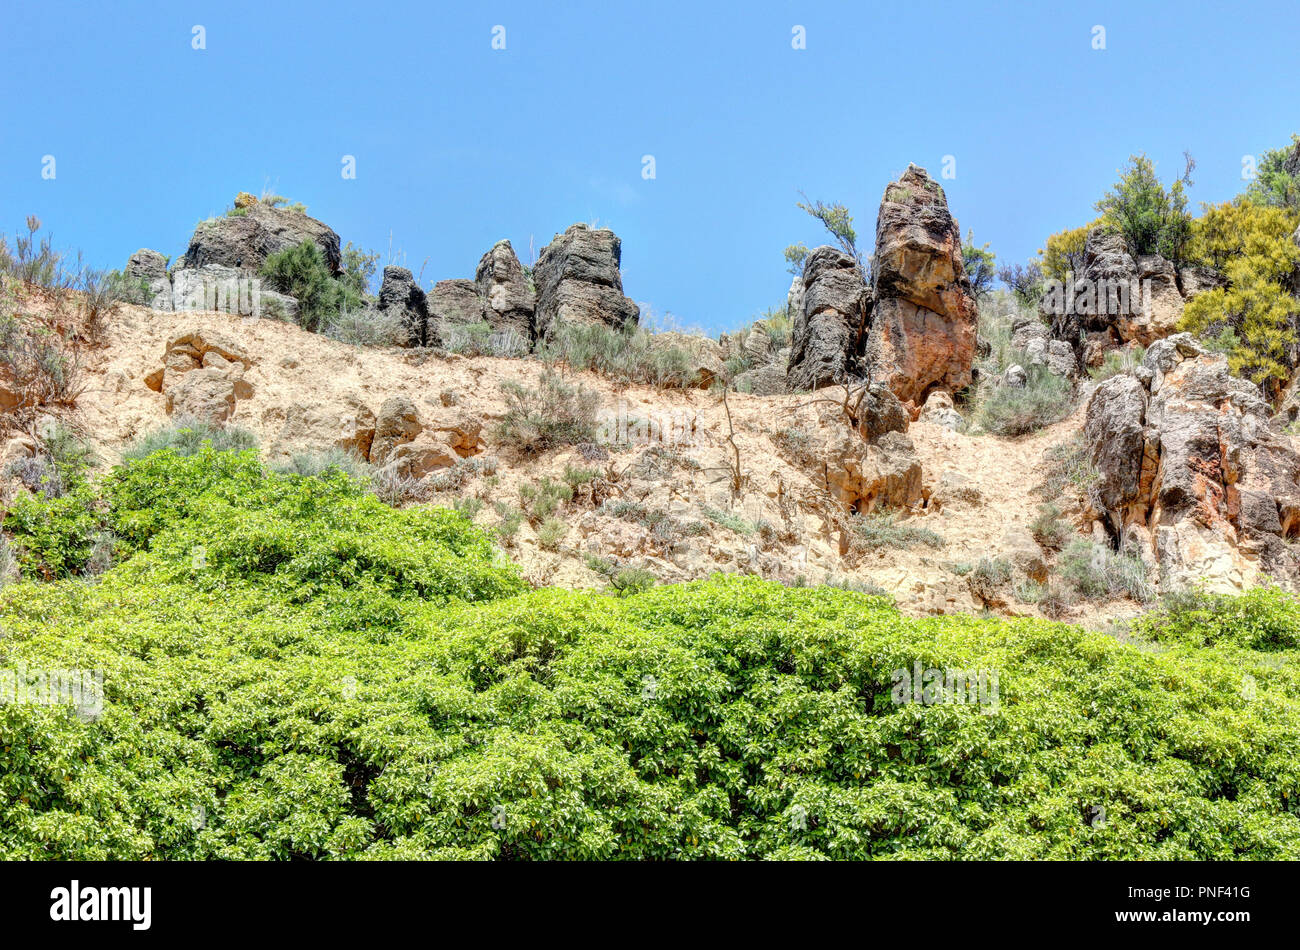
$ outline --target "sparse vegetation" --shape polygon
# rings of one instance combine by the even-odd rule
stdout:
[[[856,544],[867,550],[882,548],[910,548],[918,546],[937,548],[944,546],[945,542],[941,536],[928,528],[911,524],[904,520],[900,521],[895,512],[876,512],[870,514],[853,516],[849,524]]]
[[[498,441],[525,454],[537,454],[551,448],[594,441],[596,434],[596,416],[599,400],[597,393],[585,390],[580,384],[572,387],[551,371],[544,371],[536,390],[508,380],[501,384],[507,403],[506,413],[495,432]]]
[[[127,461],[138,460],[161,451],[169,450],[182,457],[194,456],[207,447],[217,452],[246,451],[257,447],[257,438],[251,431],[238,427],[221,427],[190,417],[174,418],[169,425],[139,438],[122,452],[123,459]]]
[[[1071,543],[1060,556],[1056,569],[1063,581],[1082,597],[1090,599],[1107,599],[1119,596],[1126,596],[1145,604],[1153,599],[1154,594],[1147,580],[1147,567],[1140,557],[1115,552],[1108,547],[1081,538]]]
[[[621,329],[602,325],[561,324],[538,346],[538,357],[548,363],[563,362],[572,370],[597,372],[623,384],[638,383],[666,388],[680,388],[693,385],[696,366],[687,346],[631,324]]]
[[[998,435],[1012,437],[1029,434],[1065,418],[1073,410],[1074,398],[1073,386],[1067,379],[1053,375],[1044,365],[1027,365],[1026,369],[1027,383],[1019,388],[1007,385],[992,386],[982,393],[977,410],[977,417],[983,428]]]

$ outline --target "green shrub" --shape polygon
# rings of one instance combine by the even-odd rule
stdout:
[[[515,507],[505,503],[499,502],[495,506],[499,521],[495,531],[500,541],[508,546],[513,545],[516,536],[524,520],[524,513]]]
[[[1049,550],[1061,550],[1075,533],[1061,518],[1061,511],[1055,504],[1047,503],[1039,506],[1038,513],[1030,525],[1030,532],[1038,543]]]
[[[1140,346],[1129,348],[1113,350],[1106,353],[1100,366],[1088,368],[1088,373],[1091,378],[1098,381],[1108,379],[1118,374],[1128,372],[1141,365],[1145,354],[1145,348]]]
[[[1158,253],[1177,264],[1185,259],[1185,250],[1191,235],[1191,216],[1186,209],[1185,183],[1188,177],[1174,181],[1167,191],[1156,176],[1153,162],[1144,155],[1132,155],[1115,187],[1096,203],[1096,208],[1102,215],[1103,224],[1121,232],[1132,256]],[[1188,171],[1190,175],[1191,162],[1189,158]]]
[[[563,520],[553,517],[549,517],[537,529],[538,544],[543,550],[554,551],[558,549],[560,543],[568,532],[568,526]]]
[[[733,512],[719,510],[706,506],[702,508],[702,513],[710,520],[738,534],[749,536],[754,534],[757,529],[753,523]]]
[[[826,587],[789,588],[751,578],[723,577],[610,598],[597,592],[544,590],[513,595],[514,581],[473,604],[454,599],[459,573],[492,556],[457,516],[371,510],[380,530],[354,533],[341,483],[269,480],[281,495],[258,543],[208,547],[206,568],[193,568],[189,546],[230,526],[231,510],[206,504],[96,584],[23,585],[0,592],[0,660],[5,669],[96,669],[104,675],[104,708],[90,720],[63,706],[0,704],[0,859],[545,859],[640,860],[818,857],[834,859],[1217,860],[1300,858],[1297,674],[1293,649],[1258,654],[1180,643],[1155,653],[1057,622],[964,617],[903,618],[883,599]],[[899,673],[921,669],[997,672],[997,703],[897,702]],[[454,567],[422,590],[397,578],[425,561]],[[294,599],[279,575],[312,577],[312,597]],[[392,525],[406,525],[396,546],[379,540]],[[1087,821],[1090,806],[1106,808],[1105,826]],[[265,560],[273,549],[288,556],[269,574]]]
[[[1023,388],[1001,385],[992,386],[980,401],[977,412],[978,421],[987,430],[1001,436],[1018,436],[1028,434],[1065,418],[1072,411],[1074,398],[1073,387],[1067,379],[1053,375],[1044,365],[1030,365],[1025,367],[1027,380]]]
[[[1035,493],[1050,501],[1068,493],[1076,501],[1086,500],[1100,480],[1100,475],[1091,460],[1088,446],[1079,435],[1052,446],[1044,452],[1045,474],[1044,481],[1034,489]]]
[[[573,495],[573,489],[565,483],[555,481],[544,475],[538,482],[531,484],[522,484],[519,489],[521,505],[531,523],[536,524],[547,520],[558,510],[563,503],[571,499]]]
[[[1223,645],[1258,651],[1290,650],[1300,648],[1300,604],[1295,595],[1277,587],[1267,586],[1254,588],[1241,595],[1212,594],[1201,591],[1189,591],[1168,595],[1162,599],[1161,608],[1137,618],[1131,627],[1135,633],[1156,641],[1186,644],[1197,647]]]
[[[292,474],[307,477],[316,477],[331,471],[339,471],[356,480],[363,481],[370,477],[370,466],[351,453],[339,448],[332,448],[327,450],[294,453],[287,462],[274,466],[272,470],[282,474]],[[242,450],[248,446],[231,444],[227,450]],[[237,443],[243,441],[240,437],[232,440]]]
[[[693,384],[696,366],[692,363],[692,353],[684,346],[633,324],[619,328],[602,325],[562,323],[555,328],[539,348],[539,356],[549,362],[562,361],[574,370],[596,372],[623,383],[639,383],[667,388],[681,388]]]
[[[343,301],[340,287],[333,277],[320,247],[312,241],[305,241],[297,246],[269,255],[263,263],[260,273],[279,291],[297,299],[299,305],[298,322],[306,330],[316,332],[338,315]]]

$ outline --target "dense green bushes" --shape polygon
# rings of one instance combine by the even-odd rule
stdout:
[[[95,583],[14,584],[0,592],[0,670],[87,669],[103,671],[105,700],[99,716],[79,717],[67,706],[0,704],[0,858],[1300,858],[1300,689],[1293,650],[1300,624],[1294,602],[1272,593],[1245,609],[1255,634],[1212,647],[1189,644],[1175,615],[1150,620],[1159,650],[1141,650],[1062,624],[952,616],[913,621],[878,598],[827,588],[786,588],[751,578],[721,578],[616,597],[589,591],[527,591],[480,531],[452,512],[387,510],[336,471],[317,478],[265,473],[251,455],[205,452],[183,459],[170,451],[126,466],[93,487],[103,521],[118,531],[130,557]],[[920,668],[996,673],[995,704],[893,702],[896,671]]]

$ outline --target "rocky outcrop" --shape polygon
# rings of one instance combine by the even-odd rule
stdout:
[[[475,279],[477,290],[484,303],[483,312],[494,333],[514,333],[527,344],[534,339],[534,314],[536,307],[536,295],[509,241],[498,241],[481,259],[476,270]]]
[[[639,321],[639,307],[623,293],[620,268],[621,258],[621,240],[609,229],[593,229],[584,224],[574,224],[541,251],[533,275],[537,291],[535,330],[537,338],[544,338],[560,323],[588,323],[620,328]]]
[[[416,281],[410,270],[404,267],[389,265],[384,268],[378,299],[378,310],[398,316],[408,333],[409,346],[430,346],[430,315],[426,294]]]
[[[870,310],[870,295],[857,263],[852,257],[833,247],[823,246],[816,249],[808,256],[804,266],[802,310],[797,313],[792,328],[792,347],[786,374],[788,388],[793,391],[804,391],[844,382],[857,367],[855,354],[859,352]]]
[[[921,405],[932,390],[941,389],[952,393],[969,385],[976,344],[977,306],[965,271],[959,226],[949,211],[943,190],[923,169],[911,164],[905,173],[886,189],[877,220],[876,246],[872,267],[872,310],[863,359],[872,379],[887,383],[902,400]]]
[[[1216,590],[1239,590],[1266,575],[1294,587],[1299,576],[1297,560],[1286,541],[1300,533],[1300,461],[1289,440],[1270,420],[1268,406],[1254,386],[1229,374],[1226,358],[1208,355],[1186,333],[1153,342],[1138,372],[1115,376],[1100,385],[1088,405],[1084,437],[1100,477],[1097,494],[1110,535],[1137,545],[1146,560],[1158,566],[1162,584],[1177,587],[1201,582]]]
[[[430,345],[445,345],[453,341],[468,328],[485,323],[484,303],[475,281],[464,279],[449,279],[436,282],[427,297],[429,315],[428,334]]]
[[[377,417],[369,460],[374,466],[393,469],[402,476],[419,479],[433,472],[452,467],[461,459],[477,454],[482,450],[482,422],[466,413],[451,419],[426,423],[420,420],[414,403],[407,396],[397,395],[384,400]]]
[[[235,268],[248,273],[256,273],[269,255],[312,241],[320,247],[330,272],[337,275],[342,271],[339,235],[322,222],[298,211],[270,206],[255,200],[241,209],[241,213],[210,219],[198,225],[178,269],[190,269],[212,264]]]

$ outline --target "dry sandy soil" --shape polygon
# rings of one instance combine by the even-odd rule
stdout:
[[[686,440],[604,445],[608,457],[591,461],[573,447],[525,458],[496,440],[494,427],[505,411],[504,380],[535,386],[544,369],[541,362],[351,346],[279,322],[212,313],[167,313],[124,306],[111,318],[102,347],[91,352],[88,388],[64,419],[92,439],[107,466],[131,440],[168,424],[167,398],[145,383],[162,368],[167,343],[190,331],[231,341],[249,357],[245,388],[230,423],[253,430],[268,461],[281,463],[297,451],[325,449],[339,441],[340,426],[363,405],[376,414],[391,395],[409,397],[426,427],[473,418],[483,424],[478,470],[454,489],[432,495],[429,500],[447,505],[460,496],[476,496],[485,502],[476,520],[487,527],[499,523],[495,502],[519,504],[519,489],[547,475],[557,479],[568,465],[602,470],[595,497],[582,494],[559,513],[569,528],[555,550],[542,550],[533,527],[525,524],[509,550],[533,583],[595,587],[605,580],[586,565],[586,554],[596,554],[622,566],[645,567],[667,582],[725,571],[757,573],[789,583],[870,582],[892,593],[904,611],[915,615],[991,608],[1004,613],[1036,613],[1010,594],[992,601],[974,595],[962,567],[1024,551],[1024,533],[1040,502],[1030,491],[1044,479],[1044,451],[1078,433],[1083,413],[1020,440],[956,433],[922,420],[907,431],[920,460],[926,496],[933,494],[948,471],[963,477],[974,492],[946,493],[902,517],[902,522],[926,527],[944,539],[943,546],[844,551],[846,516],[828,492],[824,446],[845,433],[830,391],[811,396],[729,395],[726,408],[717,393],[618,386],[596,374],[569,374],[568,380],[598,393],[604,412],[660,421],[662,429]],[[1129,602],[1080,609],[1072,619],[1093,623],[1137,609]],[[808,452],[792,453],[783,434],[795,429],[813,434]],[[728,406],[744,486],[732,491],[734,452],[729,437]],[[623,502],[621,517],[599,503],[606,498]],[[6,454],[21,451],[21,440],[12,440]],[[743,518],[742,531],[727,515]]]

